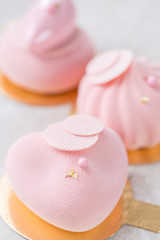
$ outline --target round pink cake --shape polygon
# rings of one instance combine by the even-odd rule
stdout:
[[[28,208],[45,221],[55,226],[69,231],[78,232],[83,232],[91,229],[103,222],[116,206],[121,196],[126,183],[128,162],[125,148],[119,136],[112,130],[108,128],[104,128],[102,123],[95,118],[88,115],[74,115],[62,122],[56,123],[50,126],[43,132],[31,134],[24,137],[15,142],[9,151],[6,160],[6,168],[9,180],[14,191],[18,197]]]
[[[80,29],[76,27],[75,20],[75,11],[71,0],[36,0],[27,13],[22,17],[10,24],[2,38],[0,49],[1,54],[0,59],[0,65],[2,72],[10,81],[19,86],[30,91],[46,94],[55,94],[69,91],[75,89],[84,73],[87,64],[94,54],[92,44],[84,32]]]
[[[130,50],[113,50],[104,53],[94,58],[88,65],[86,69],[86,73],[82,80],[78,91],[77,106],[77,112],[79,113],[90,114],[100,119],[104,124],[104,125],[112,128],[118,133],[129,150],[133,150],[143,148],[147,148],[155,146],[160,143],[160,64],[156,63],[152,63],[147,59],[143,57],[135,58]]]

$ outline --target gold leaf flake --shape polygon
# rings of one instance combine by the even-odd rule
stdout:
[[[72,169],[69,174],[66,175],[66,177],[72,177],[76,179],[78,178],[78,174],[76,173],[74,173],[76,172]]]
[[[146,103],[150,102],[150,98],[149,97],[145,97],[145,96],[141,98],[141,103]]]

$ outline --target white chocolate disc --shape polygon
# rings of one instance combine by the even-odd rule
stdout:
[[[127,50],[121,50],[117,51],[113,50],[115,51],[110,51],[102,54],[95,58],[88,64],[87,69],[86,71],[90,80],[93,84],[104,84],[113,80],[121,75],[128,69],[132,62],[133,56],[131,51]]]
[[[73,134],[66,131],[63,126],[62,122],[60,123],[56,123],[48,127],[45,131],[43,135],[46,142],[52,147],[59,150],[66,151],[78,151],[90,148],[92,146],[96,143],[98,139],[98,135],[87,137],[77,136]]]
[[[87,69],[86,70],[87,74],[97,74],[103,72],[101,71],[106,71],[108,69],[112,67],[112,65],[114,65],[118,59],[120,54],[116,51],[108,51],[110,52],[105,53],[107,52],[101,54],[96,57],[87,65]]]
[[[66,119],[64,123],[63,124],[64,128],[69,132],[76,135],[83,136],[91,136],[96,135],[103,131],[104,127],[101,121],[100,121],[96,118],[92,116],[88,115],[73,115]]]

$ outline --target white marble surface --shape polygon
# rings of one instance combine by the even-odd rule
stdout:
[[[160,6],[160,0],[101,0],[75,0],[78,17],[77,22],[89,33],[93,40],[98,53],[99,52],[111,48],[131,48],[135,54],[145,54],[156,60],[160,60],[160,50],[159,46],[160,32],[159,28],[160,16],[159,12]],[[65,118],[69,112],[69,106],[53,107],[38,107],[30,106],[15,102],[0,94],[0,175],[4,173],[5,156],[10,145],[19,137],[30,132],[43,130],[48,124]],[[135,199],[160,205],[160,192],[159,188],[160,184],[160,164],[156,164],[143,166],[133,166],[129,168],[129,176],[133,187]],[[14,18],[23,13],[32,0],[0,0],[0,31],[8,20]],[[160,235],[132,227],[124,226],[111,240],[131,240],[135,239],[140,240],[160,240]],[[19,240],[24,239],[15,233],[0,219],[0,240]]]

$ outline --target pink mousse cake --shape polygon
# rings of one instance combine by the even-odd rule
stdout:
[[[75,89],[84,73],[87,64],[94,54],[92,44],[84,32],[75,25],[75,11],[71,0],[36,0],[27,13],[22,17],[10,24],[2,38],[0,49],[1,54],[0,59],[0,65],[2,72],[10,81],[19,86],[30,91],[46,94],[55,94],[69,91]]]
[[[7,174],[13,190],[21,201],[38,216],[47,222],[57,227],[74,232],[83,232],[91,229],[95,227],[105,220],[115,207],[121,196],[126,183],[128,162],[125,148],[119,136],[112,130],[108,128],[104,128],[102,123],[94,117],[85,115],[73,115],[64,121],[56,123],[50,126],[43,132],[31,134],[24,137],[15,142],[8,152],[6,163]]]
[[[100,119],[104,124],[104,125],[112,128],[118,133],[129,150],[134,150],[142,148],[149,148],[155,146],[160,143],[160,64],[156,63],[152,63],[147,59],[143,57],[135,58],[130,50],[114,50],[103,53],[92,60],[88,65],[86,69],[86,73],[81,82],[78,93],[77,106],[77,112],[79,113],[90,114]]]

